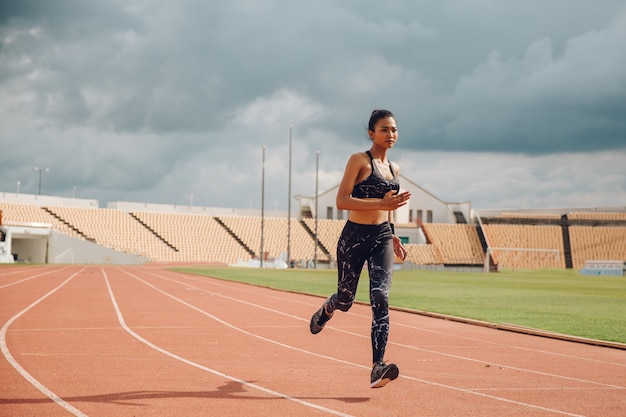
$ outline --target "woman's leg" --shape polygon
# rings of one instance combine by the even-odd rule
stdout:
[[[355,298],[359,280],[362,269],[369,253],[370,243],[369,233],[362,226],[351,222],[347,222],[338,241],[337,252],[338,276],[338,284],[337,293],[333,294],[327,301],[327,313],[331,314],[334,310],[338,309],[345,312],[351,308]]]
[[[383,362],[389,331],[389,320],[388,297],[392,279],[394,258],[393,241],[392,242],[390,231],[381,230],[380,243],[374,249],[368,262],[368,268],[370,279],[370,300],[373,317],[372,321],[371,338],[373,359],[373,363]]]

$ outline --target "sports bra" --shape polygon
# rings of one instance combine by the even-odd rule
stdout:
[[[369,150],[365,152],[369,157],[371,162],[372,170],[371,174],[367,178],[355,185],[352,191],[351,196],[355,198],[383,198],[386,193],[392,190],[398,192],[400,188],[399,181],[392,167],[391,163],[389,163],[390,169],[393,176],[392,180],[385,179],[378,169]]]

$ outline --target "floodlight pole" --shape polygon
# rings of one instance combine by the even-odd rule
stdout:
[[[315,239],[314,262],[314,266],[317,270],[318,259],[317,255],[318,251],[319,238],[318,237],[318,189],[319,167],[319,149],[316,152],[316,175],[315,198]]]
[[[289,162],[288,185],[288,207],[287,240],[287,264],[289,269],[291,263],[291,221],[290,223],[291,215],[291,184],[292,162],[292,139],[293,125],[290,125],[289,142]]]
[[[266,147],[267,146],[263,145],[262,150],[262,176],[261,199],[261,240],[260,245],[261,243],[260,254],[260,268],[263,268],[264,248],[264,188],[265,166],[265,155]]]
[[[48,168],[40,168],[36,166],[32,168],[34,171],[38,171],[39,175],[39,185],[38,194],[41,195],[42,189],[42,172],[47,172],[51,170]]]

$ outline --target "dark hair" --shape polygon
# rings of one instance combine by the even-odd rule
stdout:
[[[368,125],[368,130],[373,132],[375,130],[375,126],[378,121],[382,119],[390,117],[397,121],[396,117],[394,115],[391,111],[382,109],[375,109],[371,114]]]

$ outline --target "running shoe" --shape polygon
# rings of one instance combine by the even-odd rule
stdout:
[[[316,334],[320,332],[324,327],[327,321],[331,319],[333,314],[327,314],[326,309],[327,301],[325,301],[318,311],[312,316],[310,323],[310,330],[312,334]]]
[[[386,364],[382,362],[379,362],[374,364],[371,374],[371,388],[380,388],[384,386],[391,381],[396,379],[399,375],[399,370],[396,364]]]

